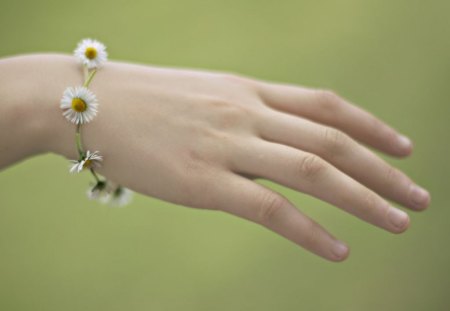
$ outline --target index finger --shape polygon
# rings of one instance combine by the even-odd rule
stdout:
[[[393,128],[370,113],[350,103],[331,91],[311,89],[285,84],[279,84],[260,81],[256,83],[258,92],[265,103],[272,108],[310,119],[319,123],[337,128],[363,143],[391,155],[401,157],[409,155],[412,151],[413,147],[411,140],[397,131]]]

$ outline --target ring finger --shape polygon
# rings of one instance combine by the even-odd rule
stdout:
[[[370,223],[394,233],[400,233],[407,229],[409,222],[409,216],[402,211],[389,205],[383,198],[340,171],[317,155],[299,150],[292,147],[259,139],[251,139],[246,145],[239,149],[238,153],[231,162],[231,169],[237,173],[249,174],[271,180],[304,193],[311,195],[336,206]]]

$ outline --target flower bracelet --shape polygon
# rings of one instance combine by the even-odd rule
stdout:
[[[94,93],[88,88],[96,73],[106,60],[108,56],[105,45],[98,41],[90,39],[84,39],[78,45],[74,52],[75,56],[83,66],[84,72],[84,85],[75,87],[68,87],[64,92],[60,103],[60,107],[63,111],[63,115],[67,120],[76,125],[75,138],[77,151],[79,156],[78,160],[71,160],[70,173],[79,173],[85,170],[89,170],[95,179],[95,183],[89,188],[87,194],[90,199],[97,199],[104,203],[109,203],[114,206],[122,206],[128,204],[131,200],[132,192],[123,186],[117,185],[99,176],[96,171],[101,165],[103,158],[98,151],[93,152],[84,150],[81,138],[81,133],[82,125],[90,122],[94,119],[98,112],[99,103]]]

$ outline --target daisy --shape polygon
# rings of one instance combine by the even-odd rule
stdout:
[[[71,122],[77,124],[84,124],[90,122],[96,115],[98,111],[98,102],[94,93],[84,87],[68,87],[64,92],[60,104],[60,106],[63,111],[63,115]]]
[[[133,194],[133,192],[125,187],[120,186],[116,188],[116,189],[111,195],[109,203],[113,206],[120,207],[124,206],[131,202]]]
[[[99,68],[105,61],[106,63],[108,54],[107,54],[105,45],[100,42],[96,40],[88,39],[83,39],[78,45],[76,49],[74,50],[74,54],[84,66],[85,65],[88,69]]]
[[[95,185],[89,189],[88,188],[87,195],[90,200],[99,199],[107,201],[109,198],[110,193],[109,193],[108,189],[108,185],[106,181],[101,181],[100,179]]]
[[[70,173],[79,173],[84,169],[96,169],[100,167],[101,166],[101,162],[104,158],[98,153],[100,152],[96,151],[92,153],[88,150],[85,155],[82,159],[77,161],[73,160],[71,161],[73,164],[70,170]]]

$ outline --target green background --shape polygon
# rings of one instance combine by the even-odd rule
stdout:
[[[0,172],[0,310],[326,310],[448,310],[450,303],[449,197],[449,120],[450,42],[449,1],[270,1],[264,0],[188,1],[0,1],[0,56],[47,51],[70,52],[83,37],[95,37],[107,45],[112,59],[167,66],[203,68],[236,72],[264,79],[332,89],[385,120],[414,140],[415,152],[406,160],[386,159],[406,172],[432,193],[432,206],[423,213],[411,213],[411,228],[403,235],[394,235],[362,222],[327,204],[267,181],[261,182],[282,192],[300,208],[350,245],[352,250],[348,260],[339,264],[328,262],[307,252],[262,227],[223,213],[196,210],[140,196],[126,209],[110,208],[85,200],[84,192],[90,176],[69,176],[65,159],[54,155],[39,156]]]

